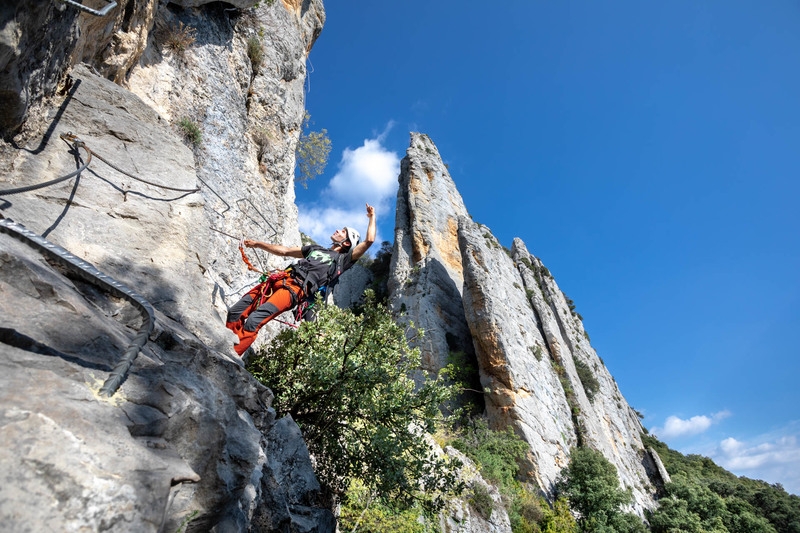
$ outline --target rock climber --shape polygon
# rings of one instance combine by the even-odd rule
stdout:
[[[233,348],[240,357],[255,340],[260,329],[267,323],[282,313],[295,307],[306,298],[313,298],[320,288],[330,286],[341,274],[352,266],[372,245],[376,236],[376,224],[374,207],[366,203],[366,213],[369,220],[365,239],[361,242],[359,233],[349,226],[337,230],[331,235],[332,245],[328,248],[317,245],[308,245],[300,247],[289,247],[247,239],[242,242],[245,247],[257,248],[276,255],[302,259],[277,275],[273,275],[267,284],[260,283],[246,294],[229,309],[225,325],[238,335],[239,341]]]

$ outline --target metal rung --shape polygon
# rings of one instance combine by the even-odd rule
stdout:
[[[112,0],[104,0],[110,3],[101,10],[96,10],[88,7],[74,0],[60,0],[63,2],[84,11],[96,16],[105,16],[110,11],[117,6],[117,2]]]

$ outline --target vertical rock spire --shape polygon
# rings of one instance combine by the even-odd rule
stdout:
[[[435,372],[446,366],[449,352],[461,352],[472,354],[472,343],[461,302],[463,279],[460,248],[458,242],[458,218],[468,216],[460,195],[434,144],[426,134],[412,133],[406,156],[401,162],[396,213],[395,241],[389,279],[390,303],[393,310],[425,332],[420,344],[424,370]]]
[[[637,511],[654,506],[654,489],[648,477],[641,438],[642,428],[636,415],[623,398],[613,378],[593,349],[571,301],[563,294],[542,262],[530,253],[520,239],[515,239],[511,251],[504,249],[486,226],[473,222],[432,140],[423,134],[412,134],[410,146],[402,162],[397,205],[395,244],[389,288],[392,310],[426,331],[418,344],[423,352],[424,370],[437,371],[447,364],[449,352],[462,351],[477,363],[488,421],[496,430],[511,426],[531,447],[522,465],[522,474],[546,491],[550,491],[574,446],[588,446],[600,451],[617,469],[622,486],[631,489]]]

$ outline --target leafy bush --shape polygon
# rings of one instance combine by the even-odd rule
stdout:
[[[571,451],[569,464],[562,471],[557,486],[557,493],[567,498],[572,509],[579,513],[578,523],[581,529],[588,532],[646,531],[640,520],[633,515],[624,515],[619,508],[631,501],[631,493],[620,488],[616,469],[600,452],[582,446]]]
[[[396,323],[383,305],[376,303],[374,293],[366,291],[364,307],[357,312],[330,305],[322,307],[315,322],[305,322],[296,330],[285,330],[267,347],[259,351],[247,366],[253,375],[271,388],[275,396],[273,404],[278,416],[291,415],[300,427],[317,464],[317,474],[323,484],[338,495],[342,495],[352,479],[358,479],[385,501],[407,506],[421,499],[428,509],[439,508],[446,493],[461,490],[452,461],[436,455],[426,440],[425,433],[432,433],[436,422],[440,418],[439,405],[452,397],[451,389],[438,382],[427,380],[417,386],[409,376],[420,366],[419,350],[408,346],[404,328]]]
[[[466,455],[476,463],[484,479],[500,487],[502,492],[506,492],[514,487],[516,475],[519,469],[517,461],[522,458],[528,449],[528,445],[509,427],[504,431],[495,431],[490,429],[483,418],[471,418],[460,428],[457,437],[451,442],[452,446]]]
[[[379,302],[386,303],[389,295],[388,286],[388,282],[390,271],[390,264],[393,253],[393,247],[391,242],[387,241],[383,241],[380,248],[376,254],[374,259],[368,267],[373,275],[373,280],[371,287],[375,293]]]
[[[416,507],[399,509],[389,503],[385,503],[374,497],[374,493],[370,492],[360,481],[353,481],[348,490],[340,511],[338,531],[359,531],[363,533],[426,533],[422,510]]]
[[[247,55],[250,61],[254,73],[258,73],[263,62],[264,54],[263,45],[258,37],[252,36],[247,40]]]
[[[487,520],[490,519],[494,506],[494,502],[486,486],[477,482],[472,485],[468,499],[470,506],[482,517]]]
[[[308,181],[323,173],[328,161],[331,148],[331,143],[325,128],[318,132],[312,131],[305,133],[310,123],[310,116],[307,112],[304,117],[303,128],[304,132],[301,135],[296,148],[298,176],[298,182],[306,189]]]

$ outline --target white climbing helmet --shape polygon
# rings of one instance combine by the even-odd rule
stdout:
[[[360,235],[358,231],[353,228],[349,227],[345,227],[344,229],[347,236],[347,240],[349,240],[351,244],[350,249],[351,249],[358,245],[360,241]]]

